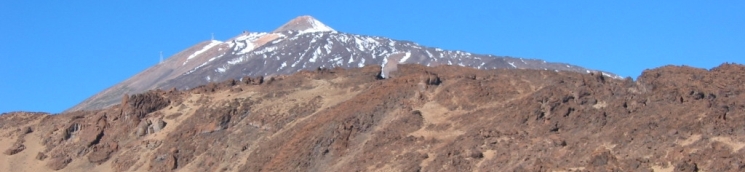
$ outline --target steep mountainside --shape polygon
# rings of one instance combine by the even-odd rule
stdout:
[[[213,40],[200,43],[169,58],[161,64],[152,67],[85,100],[68,111],[101,109],[115,104],[122,95],[140,93],[154,89],[188,89],[214,81],[220,81],[228,79],[239,79],[245,76],[260,76],[283,75],[305,70],[315,70],[319,68],[356,68],[371,65],[382,65],[385,69],[381,75],[384,79],[389,71],[395,70],[396,64],[419,64],[428,66],[451,65],[466,66],[478,69],[534,69],[571,71],[588,73],[596,71],[569,64],[547,62],[540,60],[493,56],[476,54],[460,51],[452,51],[418,45],[414,42],[395,40],[382,37],[358,35],[339,32],[309,16],[300,16],[270,33],[260,32],[246,32],[224,42]],[[608,77],[621,78],[609,73],[605,73]]]
[[[340,171],[745,171],[745,98],[745,65],[725,64],[710,70],[671,66],[645,71],[637,81],[613,79],[598,73],[585,73],[544,70],[480,70],[468,67],[452,66],[427,67],[422,65],[398,64],[388,79],[380,79],[381,65],[367,65],[361,68],[320,69],[273,77],[250,77],[213,83],[183,91],[173,90],[156,90],[120,98],[121,104],[100,110],[53,114],[17,112],[0,115],[0,171]]]

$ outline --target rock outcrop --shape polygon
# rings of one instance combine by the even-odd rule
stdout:
[[[600,73],[559,72],[542,70],[482,70],[453,66],[430,67],[398,64],[389,74],[390,79],[380,80],[381,66],[368,66],[356,69],[321,69],[283,76],[250,77],[213,83],[188,90],[157,90],[123,97],[120,105],[100,110],[71,112],[53,115],[42,113],[12,112],[0,116],[1,171],[347,171],[743,171],[745,166],[745,129],[745,65],[725,64],[710,70],[676,66],[668,66],[644,71],[637,81],[612,79]]]

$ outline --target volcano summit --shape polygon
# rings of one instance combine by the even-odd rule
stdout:
[[[211,40],[199,43],[168,58],[162,63],[147,69],[128,79],[90,97],[67,111],[88,110],[100,109],[116,104],[123,95],[140,93],[154,89],[188,89],[211,82],[232,79],[239,79],[245,76],[262,76],[285,75],[305,70],[315,70],[319,68],[356,68],[371,65],[382,65],[381,78],[388,78],[388,72],[396,70],[396,64],[419,64],[427,66],[452,65],[464,66],[479,69],[533,69],[580,72],[584,73],[599,72],[573,65],[560,63],[551,63],[541,60],[506,57],[476,54],[462,51],[454,51],[420,45],[410,41],[404,41],[375,36],[368,36],[339,32],[310,16],[300,16],[290,21],[271,32],[245,32],[226,41]],[[621,78],[615,75],[603,72],[606,76]]]

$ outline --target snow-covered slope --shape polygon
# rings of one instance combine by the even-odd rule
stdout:
[[[456,65],[484,69],[506,68],[511,69],[534,69],[582,72],[599,72],[573,65],[561,63],[551,63],[540,60],[477,54],[461,51],[444,50],[439,48],[423,46],[410,41],[395,40],[383,37],[352,34],[336,31],[310,16],[300,16],[271,32],[245,32],[231,39],[224,41],[213,40],[201,43],[171,57],[163,63],[153,67],[84,101],[69,110],[98,109],[118,103],[122,95],[143,92],[150,89],[186,89],[212,82],[230,79],[239,79],[245,76],[260,76],[289,74],[303,70],[315,70],[319,68],[352,68],[378,64],[382,67],[381,78],[390,77],[387,72],[395,69],[397,64],[420,64],[429,66],[446,65]],[[609,77],[621,78],[613,74],[604,73]]]
[[[318,68],[331,68],[340,67],[345,68],[362,67],[368,65],[380,65],[384,67],[390,64],[421,64],[429,66],[446,65],[453,65],[466,66],[481,69],[514,68],[512,69],[538,69],[583,72],[593,72],[595,71],[572,65],[557,63],[550,63],[540,60],[504,57],[476,54],[460,51],[452,51],[423,46],[409,41],[394,40],[382,37],[367,36],[336,32],[315,32],[311,34],[304,32],[292,30],[275,33],[276,38],[261,46],[244,48],[241,44],[228,43],[233,51],[212,61],[207,61],[186,75],[181,76],[167,82],[162,86],[166,88],[175,87],[181,89],[185,89],[210,82],[232,79],[237,79],[243,76],[257,76],[289,74],[303,70],[314,70]],[[204,80],[195,80],[195,75]],[[258,35],[261,33],[248,33]]]

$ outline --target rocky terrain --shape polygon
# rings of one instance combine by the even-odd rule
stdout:
[[[145,70],[124,81],[102,91],[69,109],[68,112],[80,110],[97,110],[117,104],[124,94],[137,94],[154,89],[168,90],[172,88],[188,89],[211,82],[217,82],[229,79],[239,79],[245,76],[253,77],[291,74],[300,71],[311,71],[320,68],[356,68],[372,65],[389,66],[385,69],[395,68],[396,64],[419,64],[428,66],[451,65],[465,66],[480,69],[535,69],[559,71],[571,71],[587,73],[598,71],[569,64],[548,62],[541,60],[477,54],[461,51],[445,50],[438,48],[423,46],[411,41],[396,40],[383,37],[362,35],[339,32],[310,16],[300,16],[290,21],[271,32],[246,32],[224,41],[212,40],[201,42],[170,57],[161,63]],[[606,76],[620,78],[613,74],[605,72]],[[380,77],[386,77],[386,71]]]
[[[384,80],[380,78],[381,65],[369,65],[359,68],[324,68],[292,74],[224,80],[184,90],[156,90],[119,97],[119,104],[98,110],[69,112],[53,115],[44,113],[12,112],[0,115],[0,171],[338,171],[744,171],[745,164],[745,66],[726,63],[710,70],[679,66],[667,66],[645,71],[636,81],[629,79],[614,79],[599,73],[522,69],[501,69],[483,70],[467,67],[443,65],[434,67],[412,64],[396,64]]]

